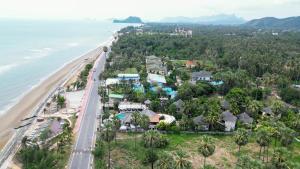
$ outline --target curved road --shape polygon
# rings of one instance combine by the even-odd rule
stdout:
[[[93,163],[93,159],[92,150],[95,144],[96,136],[97,116],[100,112],[100,108],[99,103],[100,97],[98,94],[98,87],[100,83],[98,77],[98,76],[104,69],[106,59],[104,51],[102,52],[96,62],[95,65],[94,71],[91,77],[92,81],[89,92],[88,93],[86,106],[82,116],[81,122],[78,134],[74,148],[70,158],[71,158],[69,162],[68,168],[73,169],[87,169],[92,168]]]

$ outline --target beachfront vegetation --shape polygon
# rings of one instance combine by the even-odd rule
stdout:
[[[84,89],[87,83],[87,79],[90,71],[93,67],[93,63],[88,63],[90,64],[86,64],[86,65],[82,71],[81,71],[79,76],[77,80],[77,81],[72,84],[76,89]]]
[[[37,142],[30,140],[25,136],[22,140],[22,146],[20,150],[16,156],[16,160],[22,164],[22,168],[27,169],[37,169],[41,168],[48,169],[65,168],[71,152],[72,136],[72,129],[67,122],[63,127],[63,132],[56,137],[49,140],[48,141],[50,132],[47,128],[41,133],[40,138],[42,142],[37,143]]]

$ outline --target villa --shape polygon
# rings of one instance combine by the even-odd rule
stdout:
[[[162,58],[157,57],[153,55],[151,56],[147,56],[146,59],[146,65],[147,73],[152,73],[156,74],[165,75],[167,74],[167,69],[164,65],[161,59]]]
[[[207,71],[202,71],[198,72],[193,72],[192,75],[192,80],[191,78],[192,83],[196,83],[198,81],[211,81],[212,75],[212,73]]]

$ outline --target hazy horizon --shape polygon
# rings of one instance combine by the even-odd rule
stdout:
[[[150,1],[142,0],[131,0],[123,1],[113,0],[109,1],[97,0],[90,0],[86,1],[80,0],[55,0],[49,1],[29,0],[25,1],[13,0],[1,2],[0,11],[0,19],[16,19],[51,20],[107,20],[113,18],[124,18],[128,16],[138,16],[147,21],[158,21],[164,18],[181,16],[188,17],[196,17],[218,15],[222,14],[231,15],[233,14],[246,20],[248,20],[265,17],[273,17],[282,18],[300,15],[300,0],[260,0],[259,2],[250,0],[246,0],[242,1],[238,0],[204,0],[200,1],[196,0],[187,0],[183,2],[179,0],[167,0],[163,1],[155,0]]]

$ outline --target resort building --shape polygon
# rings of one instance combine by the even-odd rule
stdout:
[[[167,70],[166,65],[165,67],[161,59],[162,58],[157,57],[153,55],[151,56],[147,56],[146,59],[146,67],[147,73],[151,73],[156,74],[165,75],[167,74]]]
[[[134,83],[139,83],[140,78],[139,74],[118,74],[117,76],[119,81],[122,82],[130,81]]]
[[[198,81],[211,81],[212,75],[212,73],[207,71],[202,71],[198,72],[194,72],[192,73],[192,77],[191,81],[194,83],[196,83]]]

